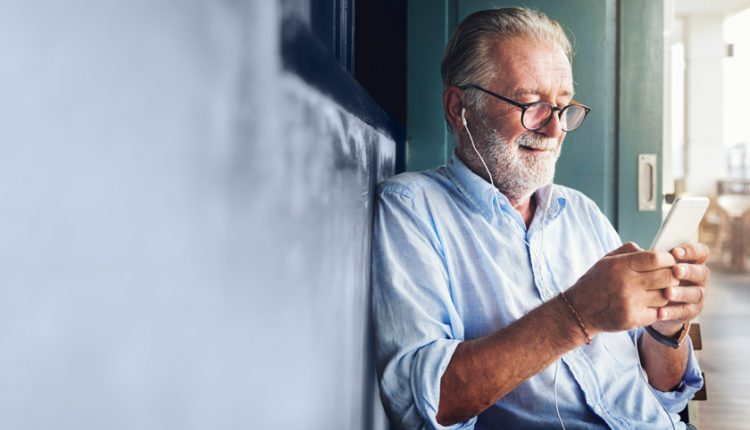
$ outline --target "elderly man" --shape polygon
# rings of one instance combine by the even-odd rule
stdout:
[[[393,423],[402,428],[522,429],[543,428],[582,428],[649,429],[686,428],[677,414],[703,383],[686,331],[690,321],[701,311],[708,282],[707,248],[700,244],[685,244],[668,253],[644,251],[632,243],[622,245],[614,229],[593,202],[575,190],[551,183],[565,135],[579,126],[590,109],[573,101],[572,47],[560,25],[538,12],[511,8],[479,12],[461,22],[446,48],[442,66],[445,117],[456,137],[456,151],[447,166],[420,173],[405,173],[380,184],[373,250],[373,300],[378,374],[383,402]]]

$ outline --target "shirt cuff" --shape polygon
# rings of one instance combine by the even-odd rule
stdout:
[[[687,403],[702,386],[704,382],[693,348],[691,339],[688,336],[685,340],[688,344],[689,351],[686,369],[681,382],[675,390],[667,392],[660,391],[654,388],[654,392],[666,409],[672,412],[678,413],[686,407]]]
[[[428,428],[440,430],[473,429],[477,419],[476,416],[466,421],[449,426],[444,426],[438,423],[436,419],[440,397],[440,386],[442,377],[460,341],[451,339],[438,339],[420,348],[416,353],[415,360],[411,369],[410,379],[416,407]]]

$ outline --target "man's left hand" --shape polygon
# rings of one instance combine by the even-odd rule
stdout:
[[[708,246],[700,243],[682,244],[671,252],[678,264],[672,267],[675,278],[680,279],[680,286],[670,287],[663,290],[664,296],[670,303],[658,309],[658,321],[652,324],[653,328],[666,336],[672,336],[687,322],[699,315],[703,308],[710,277],[710,272],[706,265],[709,254]]]

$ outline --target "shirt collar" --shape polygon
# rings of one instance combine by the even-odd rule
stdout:
[[[537,200],[537,211],[542,211],[539,213],[544,214],[546,209],[546,219],[542,220],[544,225],[555,219],[560,215],[567,205],[567,201],[559,187],[552,183],[550,183],[542,187],[536,191],[534,196]],[[545,209],[551,192],[553,193],[550,202],[549,208]]]
[[[494,219],[498,209],[509,212],[513,209],[507,197],[483,178],[472,171],[454,152],[446,167],[448,175],[458,188],[475,207],[490,221]],[[554,184],[548,184],[536,191],[534,196],[537,200],[537,210],[545,210],[550,192],[554,192],[558,198],[553,198],[547,211],[547,219],[545,223],[557,218],[566,206],[567,201]]]

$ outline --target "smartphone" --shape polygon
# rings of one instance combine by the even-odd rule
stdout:
[[[695,241],[697,232],[700,222],[704,215],[709,205],[709,199],[705,197],[681,197],[675,201],[672,207],[657,233],[655,238],[650,248],[651,250],[668,252],[679,245]]]

